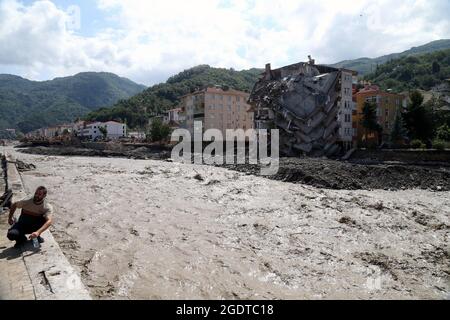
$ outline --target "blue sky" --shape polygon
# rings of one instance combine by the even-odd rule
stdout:
[[[269,61],[275,67],[306,60],[309,53],[320,63],[329,63],[366,56],[373,57],[400,51],[435,40],[450,37],[450,0],[358,0],[326,0],[318,1],[296,0],[273,1],[267,0],[196,0],[187,1],[165,0],[80,0],[0,0],[0,73],[11,73],[37,80],[44,80],[85,71],[102,71],[113,72],[147,85],[164,81],[172,75],[190,67],[201,64],[238,69],[262,67]]]

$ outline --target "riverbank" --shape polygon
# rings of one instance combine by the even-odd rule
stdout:
[[[8,223],[8,210],[0,215],[0,271],[2,275],[0,279],[0,299],[15,300],[86,300],[91,298],[83,284],[76,269],[69,263],[49,230],[43,233],[44,243],[39,249],[34,248],[30,241],[18,248],[13,247],[14,243],[5,238],[7,231],[10,227]],[[3,168],[6,172],[6,181],[2,184],[7,185],[12,192],[13,201],[21,200],[34,191],[33,189],[26,191],[17,167],[18,160],[8,154],[6,164]],[[21,213],[17,212],[15,218]]]
[[[96,299],[385,299],[444,299],[449,297],[449,280],[450,258],[448,243],[450,191],[434,192],[419,189],[394,191],[376,190],[332,190],[271,180],[218,167],[115,158],[57,157],[16,153],[21,161],[36,164],[36,170],[23,173],[24,182],[31,188],[44,183],[49,189],[49,196],[58,213],[54,234],[64,253],[80,269],[83,282]]]
[[[350,161],[341,161],[318,158],[281,158],[278,174],[266,177],[273,180],[309,185],[319,188],[341,190],[365,190],[380,189],[389,190],[420,189],[438,191],[450,191],[450,163],[442,163],[432,162],[428,164],[419,165],[413,163],[390,161],[386,162],[373,160],[374,155],[370,153],[368,158],[354,159]],[[99,149],[68,147],[47,147],[40,146],[19,149],[21,153],[52,156],[78,156],[137,159],[146,160],[167,160],[170,156],[170,151],[162,149],[143,147],[135,148]],[[261,171],[259,165],[223,165],[222,167],[247,174],[259,176]],[[362,153],[361,157],[368,156]]]

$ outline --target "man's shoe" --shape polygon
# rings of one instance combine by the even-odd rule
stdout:
[[[14,246],[14,248],[19,248],[28,240],[25,237],[19,240],[16,240],[16,242]]]
[[[40,236],[37,237],[39,243],[44,243],[45,240]]]

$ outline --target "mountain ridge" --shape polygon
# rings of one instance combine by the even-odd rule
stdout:
[[[40,81],[30,80],[16,75],[6,74],[0,74],[0,132],[8,128],[13,128],[25,133],[44,126],[49,126],[71,121],[105,105],[112,105],[122,99],[127,99],[147,88],[128,79],[109,72],[82,72],[72,76],[60,77],[50,80]]]
[[[192,68],[187,69],[177,74],[172,76],[164,83],[157,84],[148,88],[137,95],[126,100],[120,101],[111,108],[102,108],[88,114],[84,119],[102,121],[111,120],[126,121],[130,127],[145,127],[149,118],[166,110],[175,107],[179,101],[179,97],[196,90],[208,86],[220,85],[243,91],[250,91],[263,70],[254,68],[246,70],[237,71],[233,69],[219,68],[215,68],[208,65],[199,65]]]
[[[358,71],[359,75],[363,76],[371,72],[375,71],[377,65],[383,64],[391,60],[406,56],[419,55],[447,49],[450,49],[450,39],[439,39],[441,40],[436,40],[423,45],[413,47],[409,49],[399,53],[393,53],[374,58],[364,57],[353,59],[344,60],[333,64],[329,64],[329,66],[342,68],[346,68]]]
[[[82,117],[88,120],[126,120],[130,127],[144,127],[151,116],[176,106],[179,101],[179,97],[202,87],[213,85],[220,85],[244,91],[250,91],[263,70],[255,68],[238,71],[231,68],[215,68],[208,65],[198,65],[178,73],[168,78],[166,82],[157,84],[147,88],[128,79],[109,72],[81,72],[72,76],[55,78],[51,80],[40,81],[30,80],[17,75],[5,74],[0,74],[0,136],[3,129],[10,128],[15,128],[25,133],[41,127],[72,121],[76,118]],[[450,39],[441,39],[398,53],[394,53],[376,58],[364,57],[352,60],[345,60],[329,66],[342,67],[359,71],[360,75],[364,76],[377,69],[377,65],[381,65],[402,57],[415,56],[450,48]],[[382,79],[377,75],[373,77],[383,81],[388,79],[389,75]],[[427,83],[428,79],[419,78],[419,83]],[[394,83],[398,88],[402,84]],[[390,81],[386,85],[394,82]]]

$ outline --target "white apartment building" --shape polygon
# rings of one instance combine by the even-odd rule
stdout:
[[[338,119],[340,124],[339,133],[340,138],[339,139],[345,149],[348,149],[352,148],[353,142],[353,138],[354,132],[352,122],[352,115],[354,110],[356,110],[356,104],[353,100],[353,83],[356,72],[351,70],[341,69],[341,80],[340,78],[341,86],[341,90],[339,106]]]
[[[126,136],[126,125],[118,122],[112,121],[107,122],[102,122],[84,123],[84,125],[80,127],[77,123],[79,129],[78,133],[77,131],[79,137],[87,138],[93,140],[104,137],[99,128],[103,127],[107,129],[107,138],[112,139],[117,139]]]

